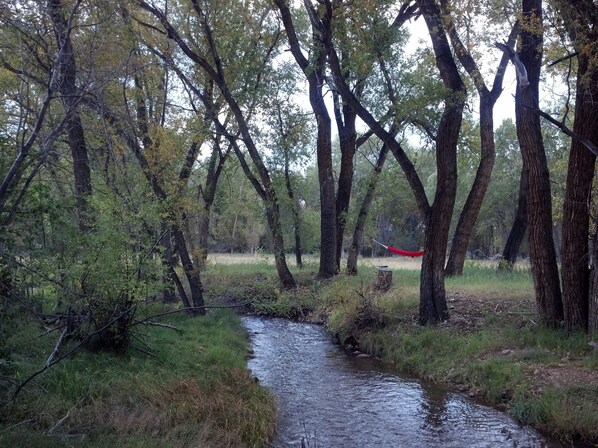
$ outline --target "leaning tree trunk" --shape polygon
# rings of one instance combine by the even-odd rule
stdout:
[[[539,83],[542,59],[542,51],[543,39],[541,26],[531,26],[536,23],[542,24],[542,0],[522,0],[523,21],[529,25],[520,33],[521,49],[519,57],[526,69],[529,86],[519,81],[516,96],[516,117],[517,133],[523,158],[523,168],[528,176],[528,238],[537,309],[540,318],[547,326],[556,327],[562,321],[563,312],[557,263],[552,231],[552,208],[549,172],[542,138],[540,118],[538,114]]]
[[[188,282],[191,294],[192,308],[193,306],[192,314],[196,314],[205,315],[206,311],[204,304],[203,293],[203,287],[201,282],[199,266],[195,266],[188,251],[184,234],[184,233],[178,225],[179,224],[171,223],[171,229],[173,234],[176,250],[179,255],[183,269]]]
[[[498,266],[498,270],[505,271],[512,271],[517,259],[519,251],[527,230],[527,174],[522,170],[520,177],[520,181],[518,199],[518,203],[514,220],[505,245],[501,259]]]
[[[269,226],[272,231],[272,238],[274,257],[278,275],[282,285],[286,288],[292,288],[296,287],[296,282],[290,271],[286,262],[282,231],[282,227],[280,223],[280,215],[277,200],[266,200],[266,213]]]
[[[562,269],[563,306],[565,326],[567,330],[586,329],[588,322],[588,305],[590,274],[588,263],[589,250],[588,243],[592,184],[594,177],[596,157],[580,140],[573,138],[571,144],[564,203],[563,220]],[[578,57],[577,89],[573,130],[578,135],[598,144],[598,70],[590,67],[590,61],[582,51]]]
[[[451,248],[445,272],[447,276],[462,275],[469,241],[473,230],[488,187],[495,160],[495,148],[493,124],[493,107],[496,100],[488,93],[481,94],[480,103],[480,110],[481,158],[474,181],[459,219],[452,242]]]
[[[349,250],[346,269],[347,274],[352,275],[357,275],[357,262],[363,241],[363,235],[368,214],[373,200],[380,174],[386,159],[389,149],[388,145],[384,143],[379,155],[370,181],[365,195],[359,211],[353,236],[352,243]]]

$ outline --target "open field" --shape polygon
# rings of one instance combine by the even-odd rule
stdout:
[[[221,264],[225,265],[238,264],[274,264],[274,255],[261,252],[257,252],[253,254],[248,254],[210,253],[208,256],[208,262],[212,264]],[[419,270],[421,267],[421,258],[413,258],[397,256],[390,256],[386,257],[375,257],[369,258],[359,257],[359,265],[364,267],[387,266],[391,269]],[[317,268],[317,264],[319,259],[317,255],[309,255],[303,255],[304,266]],[[487,267],[496,267],[499,262],[490,260],[472,260],[467,263]],[[526,259],[525,261],[517,261],[516,270],[524,270],[529,268],[529,263]],[[292,254],[287,254],[287,261],[290,266],[296,266],[295,259]],[[346,259],[341,259],[341,266],[346,265]]]

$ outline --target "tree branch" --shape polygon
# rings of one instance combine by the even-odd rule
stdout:
[[[565,134],[577,140],[581,143],[590,151],[598,157],[598,146],[588,139],[581,136],[577,133],[572,130],[563,123],[559,121],[547,113],[539,109],[536,109],[525,106],[540,116],[544,118],[559,129]]]

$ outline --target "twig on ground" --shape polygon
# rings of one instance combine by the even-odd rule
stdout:
[[[36,419],[32,418],[30,418],[25,420],[10,426],[3,429],[1,432],[5,432],[9,430],[22,425],[25,424],[33,422]]]
[[[52,352],[48,358],[46,362],[46,364],[47,368],[51,364],[55,357],[59,352],[64,342],[68,327],[65,325],[64,329],[59,337],[57,342]]]
[[[56,422],[46,433],[46,434],[50,434],[52,433],[62,425],[70,415],[70,411],[71,412],[73,408],[71,408],[64,417],[63,417]]]
[[[130,325],[133,326],[143,324],[151,319],[155,319],[155,318],[179,313],[184,312],[202,309],[219,309],[238,308],[246,306],[252,303],[248,301],[241,304],[230,305],[214,306],[207,305],[202,307],[189,307],[181,308],[174,310],[153,315],[141,320],[135,321]]]
[[[148,326],[153,326],[167,328],[171,329],[180,333],[184,333],[182,332],[184,331],[174,326],[167,324],[144,320],[144,321],[139,322],[140,324]]]

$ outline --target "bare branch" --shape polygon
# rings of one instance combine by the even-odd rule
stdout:
[[[530,108],[534,112],[540,116],[544,118],[559,129],[565,134],[577,140],[585,146],[589,150],[598,157],[598,146],[588,139],[581,136],[577,133],[572,130],[563,123],[559,121],[547,113],[539,109]]]

